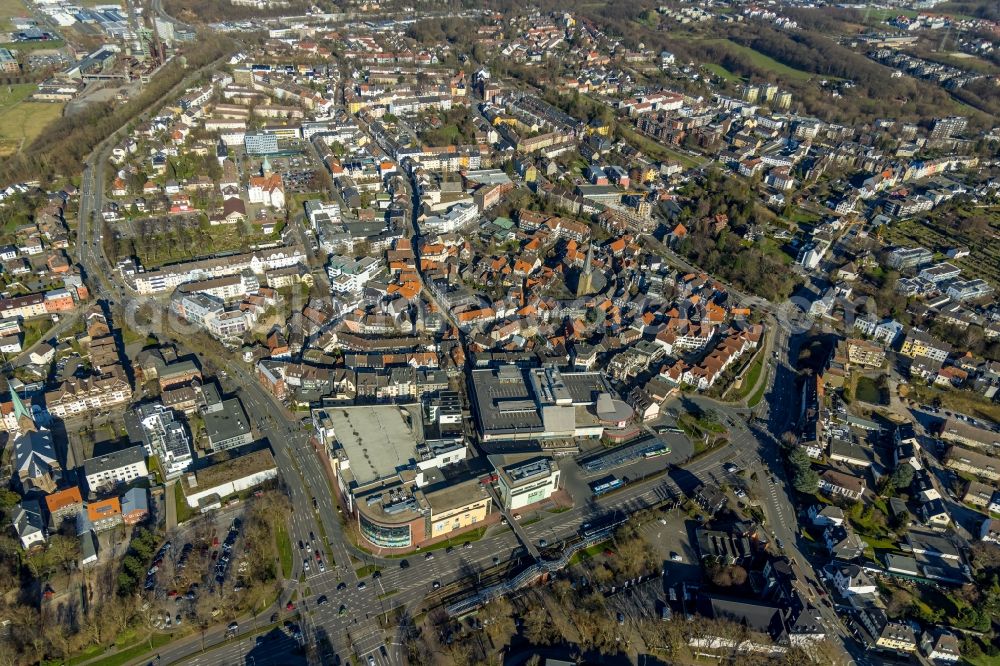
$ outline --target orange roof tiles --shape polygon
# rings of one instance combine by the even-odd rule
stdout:
[[[88,518],[92,522],[108,518],[121,513],[120,500],[116,497],[108,499],[89,503],[87,507]]]
[[[46,505],[50,514],[55,513],[67,507],[77,504],[82,504],[82,497],[78,487],[73,487],[64,490],[55,492],[45,497]]]

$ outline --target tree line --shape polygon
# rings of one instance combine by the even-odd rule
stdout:
[[[68,176],[78,172],[80,165],[98,144],[155,104],[172,88],[183,80],[188,71],[197,69],[221,57],[231,50],[232,41],[224,36],[215,36],[210,39],[199,40],[185,53],[186,65],[177,59],[164,66],[137,97],[120,106],[110,103],[96,103],[88,106],[80,113],[60,118],[21,152],[0,163],[0,184],[9,184],[37,179],[46,185],[61,176]]]

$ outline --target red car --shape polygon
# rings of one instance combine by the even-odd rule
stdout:
[[[287,611],[291,611],[295,610],[296,606],[295,605],[292,601],[289,601],[286,605],[286,609]]]
[[[321,557],[321,555],[319,551],[315,551],[315,557],[316,561],[320,561]]]

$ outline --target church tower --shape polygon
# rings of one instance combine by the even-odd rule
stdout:
[[[27,432],[37,430],[37,426],[30,410],[23,402],[17,392],[10,388],[10,393],[13,410],[18,426],[19,431],[22,435]]]
[[[591,243],[588,249],[583,270],[578,279],[576,294],[577,297],[585,296],[594,292],[593,279],[593,243]]]

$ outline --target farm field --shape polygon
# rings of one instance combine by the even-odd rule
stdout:
[[[0,0],[0,32],[9,31],[12,27],[10,19],[16,17],[24,16],[28,13],[24,4],[21,0]]]
[[[16,84],[0,88],[0,157],[14,154],[32,141],[52,122],[61,116],[63,104],[25,101],[35,90],[34,84]]]

